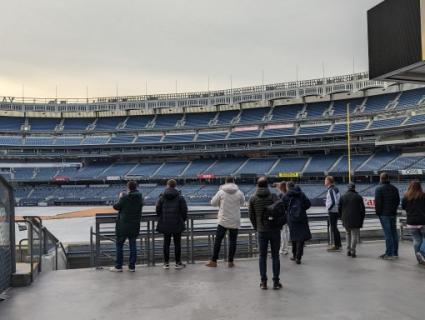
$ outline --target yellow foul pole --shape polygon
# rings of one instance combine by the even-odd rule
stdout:
[[[351,160],[351,145],[350,122],[350,103],[348,103],[347,106],[347,139],[348,157],[348,165],[349,183],[353,182],[352,181],[352,177]]]

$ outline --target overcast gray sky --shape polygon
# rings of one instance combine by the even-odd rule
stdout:
[[[59,97],[86,97],[86,85],[90,96],[115,95],[117,83],[120,95],[145,94],[145,82],[148,81],[148,93],[170,93],[176,91],[176,79],[178,92],[207,90],[209,77],[211,90],[229,88],[231,74],[234,87],[262,84],[262,69],[265,83],[271,83],[295,80],[298,65],[300,80],[321,77],[323,61],[326,76],[352,73],[354,56],[356,72],[367,70],[367,42],[366,11],[382,0],[151,0],[13,0],[0,2],[0,96],[10,95],[21,96],[23,86],[26,97],[54,97],[57,85]]]

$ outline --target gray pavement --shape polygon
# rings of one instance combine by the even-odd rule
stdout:
[[[424,319],[425,269],[417,265],[409,242],[401,244],[399,261],[382,261],[376,257],[383,251],[384,242],[363,243],[358,249],[358,259],[347,258],[343,253],[327,253],[324,246],[307,247],[303,265],[297,266],[286,257],[282,257],[282,281],[284,288],[280,291],[263,291],[259,289],[258,263],[256,259],[236,261],[237,268],[228,270],[223,263],[215,270],[208,269],[201,264],[190,265],[184,270],[164,270],[160,267],[139,267],[136,273],[125,272],[120,274],[88,269],[60,271],[42,274],[31,287],[9,290],[10,300],[0,303],[0,320],[60,320],[159,319],[198,319],[202,320],[221,319]]]

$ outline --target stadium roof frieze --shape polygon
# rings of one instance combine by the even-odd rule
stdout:
[[[367,72],[324,78],[254,86],[213,91],[193,92],[169,94],[160,94],[125,96],[82,98],[41,98],[0,96],[0,108],[4,110],[45,112],[50,111],[60,112],[111,111],[138,109],[175,108],[227,105],[259,101],[296,98],[316,95],[321,96],[344,92],[354,92],[371,88],[382,87],[384,88],[392,84],[383,82],[369,80],[369,76]]]

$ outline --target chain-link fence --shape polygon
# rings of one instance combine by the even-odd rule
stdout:
[[[0,293],[8,287],[9,287],[12,273],[15,271],[15,246],[14,223],[14,205],[13,190],[7,182],[0,176]]]

